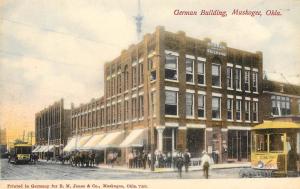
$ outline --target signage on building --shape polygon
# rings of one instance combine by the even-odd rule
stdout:
[[[218,55],[225,56],[227,55],[226,50],[226,46],[219,44],[213,43],[209,42],[211,43],[208,43],[207,49],[207,53]]]

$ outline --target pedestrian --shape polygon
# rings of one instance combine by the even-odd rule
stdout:
[[[178,156],[180,157],[177,157],[176,164],[177,170],[178,168],[179,177],[182,178],[182,168],[184,164],[184,161],[182,156]]]
[[[148,160],[148,167],[151,168],[151,152],[149,152],[147,156]]]
[[[146,151],[144,149],[143,153],[142,158],[143,169],[146,169],[147,155]]]
[[[129,168],[132,168],[133,166],[133,155],[132,150],[128,155],[128,164]]]
[[[191,155],[188,151],[188,149],[186,149],[184,154],[183,155],[184,160],[185,172],[188,172],[188,170],[190,162]]]
[[[211,159],[209,155],[208,155],[206,151],[203,151],[202,154],[203,154],[201,158],[201,167],[203,168],[203,172],[206,179],[208,179],[209,174],[209,170]]]

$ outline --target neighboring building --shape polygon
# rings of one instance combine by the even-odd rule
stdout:
[[[262,107],[264,118],[264,119],[268,119],[272,117],[280,116],[299,115],[300,115],[300,86],[274,81],[273,81],[265,79],[263,81],[263,91],[262,98],[261,98],[263,103]]]
[[[261,52],[253,53],[228,47],[223,41],[219,44],[212,43],[210,39],[201,40],[186,36],[184,32],[173,33],[165,31],[163,27],[158,27],[154,33],[145,35],[143,40],[138,44],[130,46],[128,50],[124,50],[121,55],[112,61],[105,64],[104,69],[104,97],[72,109],[72,138],[68,144],[75,143],[82,148],[81,141],[86,137],[92,137],[96,134],[105,136],[97,144],[97,149],[112,149],[121,148],[120,153],[122,157],[126,157],[129,149],[138,148],[150,150],[151,128],[155,126],[155,149],[166,153],[178,150],[182,151],[187,148],[191,153],[193,157],[199,157],[202,151],[206,150],[210,153],[219,153],[219,162],[229,160],[233,161],[248,160],[250,156],[250,130],[252,126],[261,122],[263,118],[261,109],[262,79],[262,69],[263,65]]]
[[[64,100],[62,99],[45,108],[36,114],[35,115],[35,127],[36,149],[34,149],[34,152],[40,152],[43,158],[45,154],[48,150],[51,154],[51,156],[55,156],[60,154],[63,147],[67,144],[67,140],[70,135],[70,117],[71,111],[64,108]],[[47,144],[49,140],[49,145]]]
[[[7,150],[7,135],[5,127],[4,129],[0,128],[0,154],[5,153]]]

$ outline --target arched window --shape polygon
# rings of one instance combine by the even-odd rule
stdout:
[[[124,69],[124,81],[125,87],[124,87],[126,92],[127,89],[128,91],[128,83],[129,85],[128,81],[129,83],[128,79],[129,81],[128,74],[128,66],[126,65]]]

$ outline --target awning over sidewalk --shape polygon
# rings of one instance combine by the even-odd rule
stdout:
[[[117,132],[107,133],[105,137],[100,141],[96,147],[96,149],[101,149],[111,147],[119,147],[119,144],[122,142],[123,138],[124,131],[121,131]]]
[[[104,138],[105,134],[96,134],[98,135],[93,135],[87,142],[87,143],[83,145],[80,149],[81,150],[92,150],[96,149],[96,147],[103,138]]]
[[[80,149],[81,148],[91,139],[92,135],[89,135],[85,136],[81,136],[77,142],[77,149]]]
[[[34,153],[38,152],[38,151],[41,147],[39,144],[37,147],[36,146],[34,150],[31,151]]]
[[[69,152],[75,149],[76,137],[72,137],[74,138],[71,138],[71,141],[70,139],[65,147],[64,147],[63,151],[68,152]]]
[[[120,145],[120,147],[142,147],[144,144],[144,140],[146,139],[147,135],[147,129],[134,129],[136,130],[132,130],[130,133]]]

